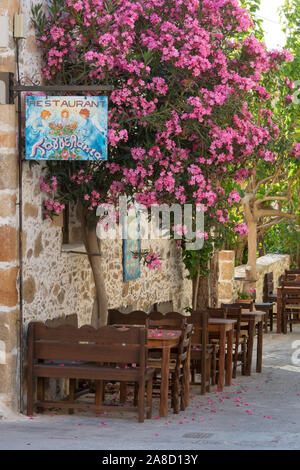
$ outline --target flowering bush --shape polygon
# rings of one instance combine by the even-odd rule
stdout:
[[[225,181],[232,178],[239,180],[247,178],[251,171],[248,167],[255,161],[262,161],[272,166],[277,153],[272,152],[272,145],[279,135],[279,129],[268,108],[272,97],[262,82],[263,78],[277,72],[281,64],[294,59],[288,51],[269,51],[254,37],[252,19],[236,0],[76,0],[49,0],[47,11],[43,12],[42,4],[32,9],[38,44],[44,59],[43,74],[48,83],[111,84],[114,88],[109,97],[108,162],[67,162],[72,176],[84,170],[80,184],[66,172],[64,162],[48,162],[47,179],[56,176],[62,189],[56,196],[62,204],[67,201],[80,202],[89,220],[95,222],[96,207],[102,202],[116,202],[120,194],[134,195],[136,201],[148,207],[159,203],[201,204],[206,214],[205,240],[207,246],[214,242],[208,235],[212,226],[218,234],[229,220],[228,209],[239,201],[238,192],[227,189]],[[251,113],[248,103],[254,99],[260,101],[259,120]],[[235,227],[237,231],[246,233],[246,226]],[[185,260],[193,258],[184,256]]]
[[[101,163],[84,189],[84,195],[97,189],[101,200],[115,200],[119,194],[135,194],[136,200],[148,206],[154,203],[185,203],[202,204],[213,225],[228,221],[227,207],[239,201],[238,192],[224,194],[222,181],[232,176],[240,178],[248,175],[246,165],[255,156],[272,164],[276,156],[267,148],[278,135],[278,128],[267,110],[262,109],[259,125],[248,109],[247,100],[255,94],[263,103],[272,97],[261,84],[262,75],[279,68],[280,63],[293,59],[288,51],[267,51],[251,32],[252,22],[248,12],[241,8],[237,0],[194,0],[187,2],[180,0],[124,0],[105,2],[101,0],[50,0],[47,15],[43,14],[41,5],[33,9],[38,42],[44,57],[43,75],[50,83],[67,82],[70,76],[74,83],[110,83],[115,87],[109,98],[109,163]],[[74,199],[79,198],[89,211],[96,209],[76,188]],[[238,35],[250,31],[242,42],[237,42]],[[90,167],[77,164],[90,175]],[[51,172],[58,165],[53,162]]]

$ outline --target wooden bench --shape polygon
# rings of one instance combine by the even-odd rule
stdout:
[[[146,368],[147,358],[147,330],[143,327],[128,327],[123,329],[107,326],[97,329],[87,325],[79,328],[69,325],[63,325],[56,328],[50,328],[39,322],[30,322],[28,329],[28,369],[27,392],[27,415],[33,415],[34,406],[41,408],[57,407],[72,410],[76,408],[88,408],[100,411],[104,409],[116,410],[119,406],[106,406],[102,405],[103,389],[103,381],[132,382],[138,384],[138,402],[136,407],[121,407],[121,411],[138,411],[139,422],[144,422],[145,396],[145,388],[147,392],[147,418],[151,418],[152,398],[152,388],[154,369]],[[52,377],[70,379],[70,394],[67,400],[59,401],[45,401],[43,379]],[[95,404],[75,403],[75,385],[76,379],[96,380]],[[38,379],[38,394],[37,401],[35,401],[35,379]]]

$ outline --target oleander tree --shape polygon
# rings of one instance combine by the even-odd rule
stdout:
[[[201,272],[201,262],[205,267],[215,242],[224,235],[224,228],[229,221],[229,209],[240,202],[242,196],[228,181],[239,181],[254,173],[261,163],[271,168],[277,158],[275,147],[279,134],[278,124],[273,121],[269,108],[272,97],[262,82],[266,75],[276,74],[281,65],[292,58],[288,51],[268,52],[254,35],[254,26],[249,14],[236,0],[108,0],[49,0],[46,7],[38,4],[32,10],[37,39],[43,58],[42,74],[48,83],[109,84],[115,87],[109,96],[108,162],[48,161],[41,187],[52,194],[46,203],[47,214],[49,218],[61,211],[67,202],[79,205],[85,244],[88,252],[93,253],[100,249],[95,229],[97,221],[96,212],[98,205],[109,203],[118,204],[119,195],[126,195],[147,207],[158,204],[186,204],[201,205],[205,213],[205,231],[197,232],[196,237],[205,239],[204,249],[193,253],[187,251],[184,222],[173,226],[171,232],[174,236],[179,233],[184,236],[180,244],[183,257],[197,288],[197,277]],[[100,257],[92,256],[90,260],[96,287],[96,300],[94,312],[94,324],[104,324],[107,316],[107,303]],[[250,110],[249,104],[255,99],[260,102],[259,120]],[[238,222],[233,225],[236,232],[246,233],[246,225]],[[152,259],[157,266],[156,254]],[[195,307],[198,295],[194,295]]]
[[[300,174],[299,156],[300,152],[299,135],[299,103],[296,99],[297,89],[297,65],[300,59],[299,38],[299,22],[297,22],[300,4],[299,0],[284,3],[281,11],[284,19],[284,30],[287,36],[286,46],[293,52],[294,60],[285,63],[277,69],[265,75],[262,82],[272,97],[264,107],[268,114],[277,125],[278,138],[268,148],[269,154],[265,154],[265,160],[253,161],[249,175],[240,188],[241,204],[239,210],[234,209],[233,216],[237,219],[244,218],[249,232],[246,236],[242,237],[237,244],[237,253],[239,260],[246,244],[248,255],[247,277],[249,282],[256,279],[256,262],[258,247],[258,240],[266,241],[267,247],[273,252],[282,249],[291,253],[292,262],[297,262],[296,240],[299,244]],[[249,109],[259,123],[262,110],[260,102],[254,97],[249,103]],[[259,1],[249,0],[247,4],[252,4],[253,15],[257,12]],[[285,239],[287,243],[285,249],[282,243],[275,243],[275,235],[280,239]],[[256,27],[257,36],[261,37],[261,26],[259,23]],[[246,285],[248,289],[254,286],[250,282]],[[277,54],[276,50],[270,53]],[[273,241],[273,246],[269,244]]]

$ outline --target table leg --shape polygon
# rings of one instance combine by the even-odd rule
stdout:
[[[168,415],[168,402],[169,380],[169,374],[170,352],[170,348],[164,347],[162,350],[162,360],[161,379],[160,402],[160,416],[163,417],[167,417]]]
[[[277,333],[280,334],[281,334],[281,325],[282,311],[281,313],[282,307],[282,302],[281,291],[282,290],[278,289],[277,298]]]
[[[232,330],[228,331],[227,349],[226,360],[226,369],[225,384],[230,387],[232,380],[232,371],[233,351],[233,344],[234,330],[232,327]]]
[[[220,334],[219,353],[219,370],[218,385],[218,389],[222,391],[224,387],[224,381],[225,361],[225,354],[226,340],[226,336],[225,327],[222,326],[220,330]]]
[[[247,366],[246,375],[249,376],[251,375],[252,365],[253,346],[254,342],[255,324],[255,320],[250,320],[249,323],[249,336],[248,341],[247,360]]]
[[[263,342],[263,320],[258,323],[258,328],[257,347],[257,357],[256,372],[261,373],[262,371],[262,362]]]

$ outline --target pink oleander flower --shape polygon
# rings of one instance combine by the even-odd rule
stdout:
[[[150,253],[145,256],[145,262],[147,267],[151,270],[156,270],[154,269],[160,270],[162,267],[162,263],[157,253],[154,253],[150,254]]]
[[[240,234],[242,236],[247,235],[249,232],[249,230],[246,223],[235,223],[234,230],[235,232]]]
[[[228,201],[231,207],[234,203],[235,203],[240,201],[241,199],[240,195],[238,191],[233,190],[229,195],[228,200]]]

